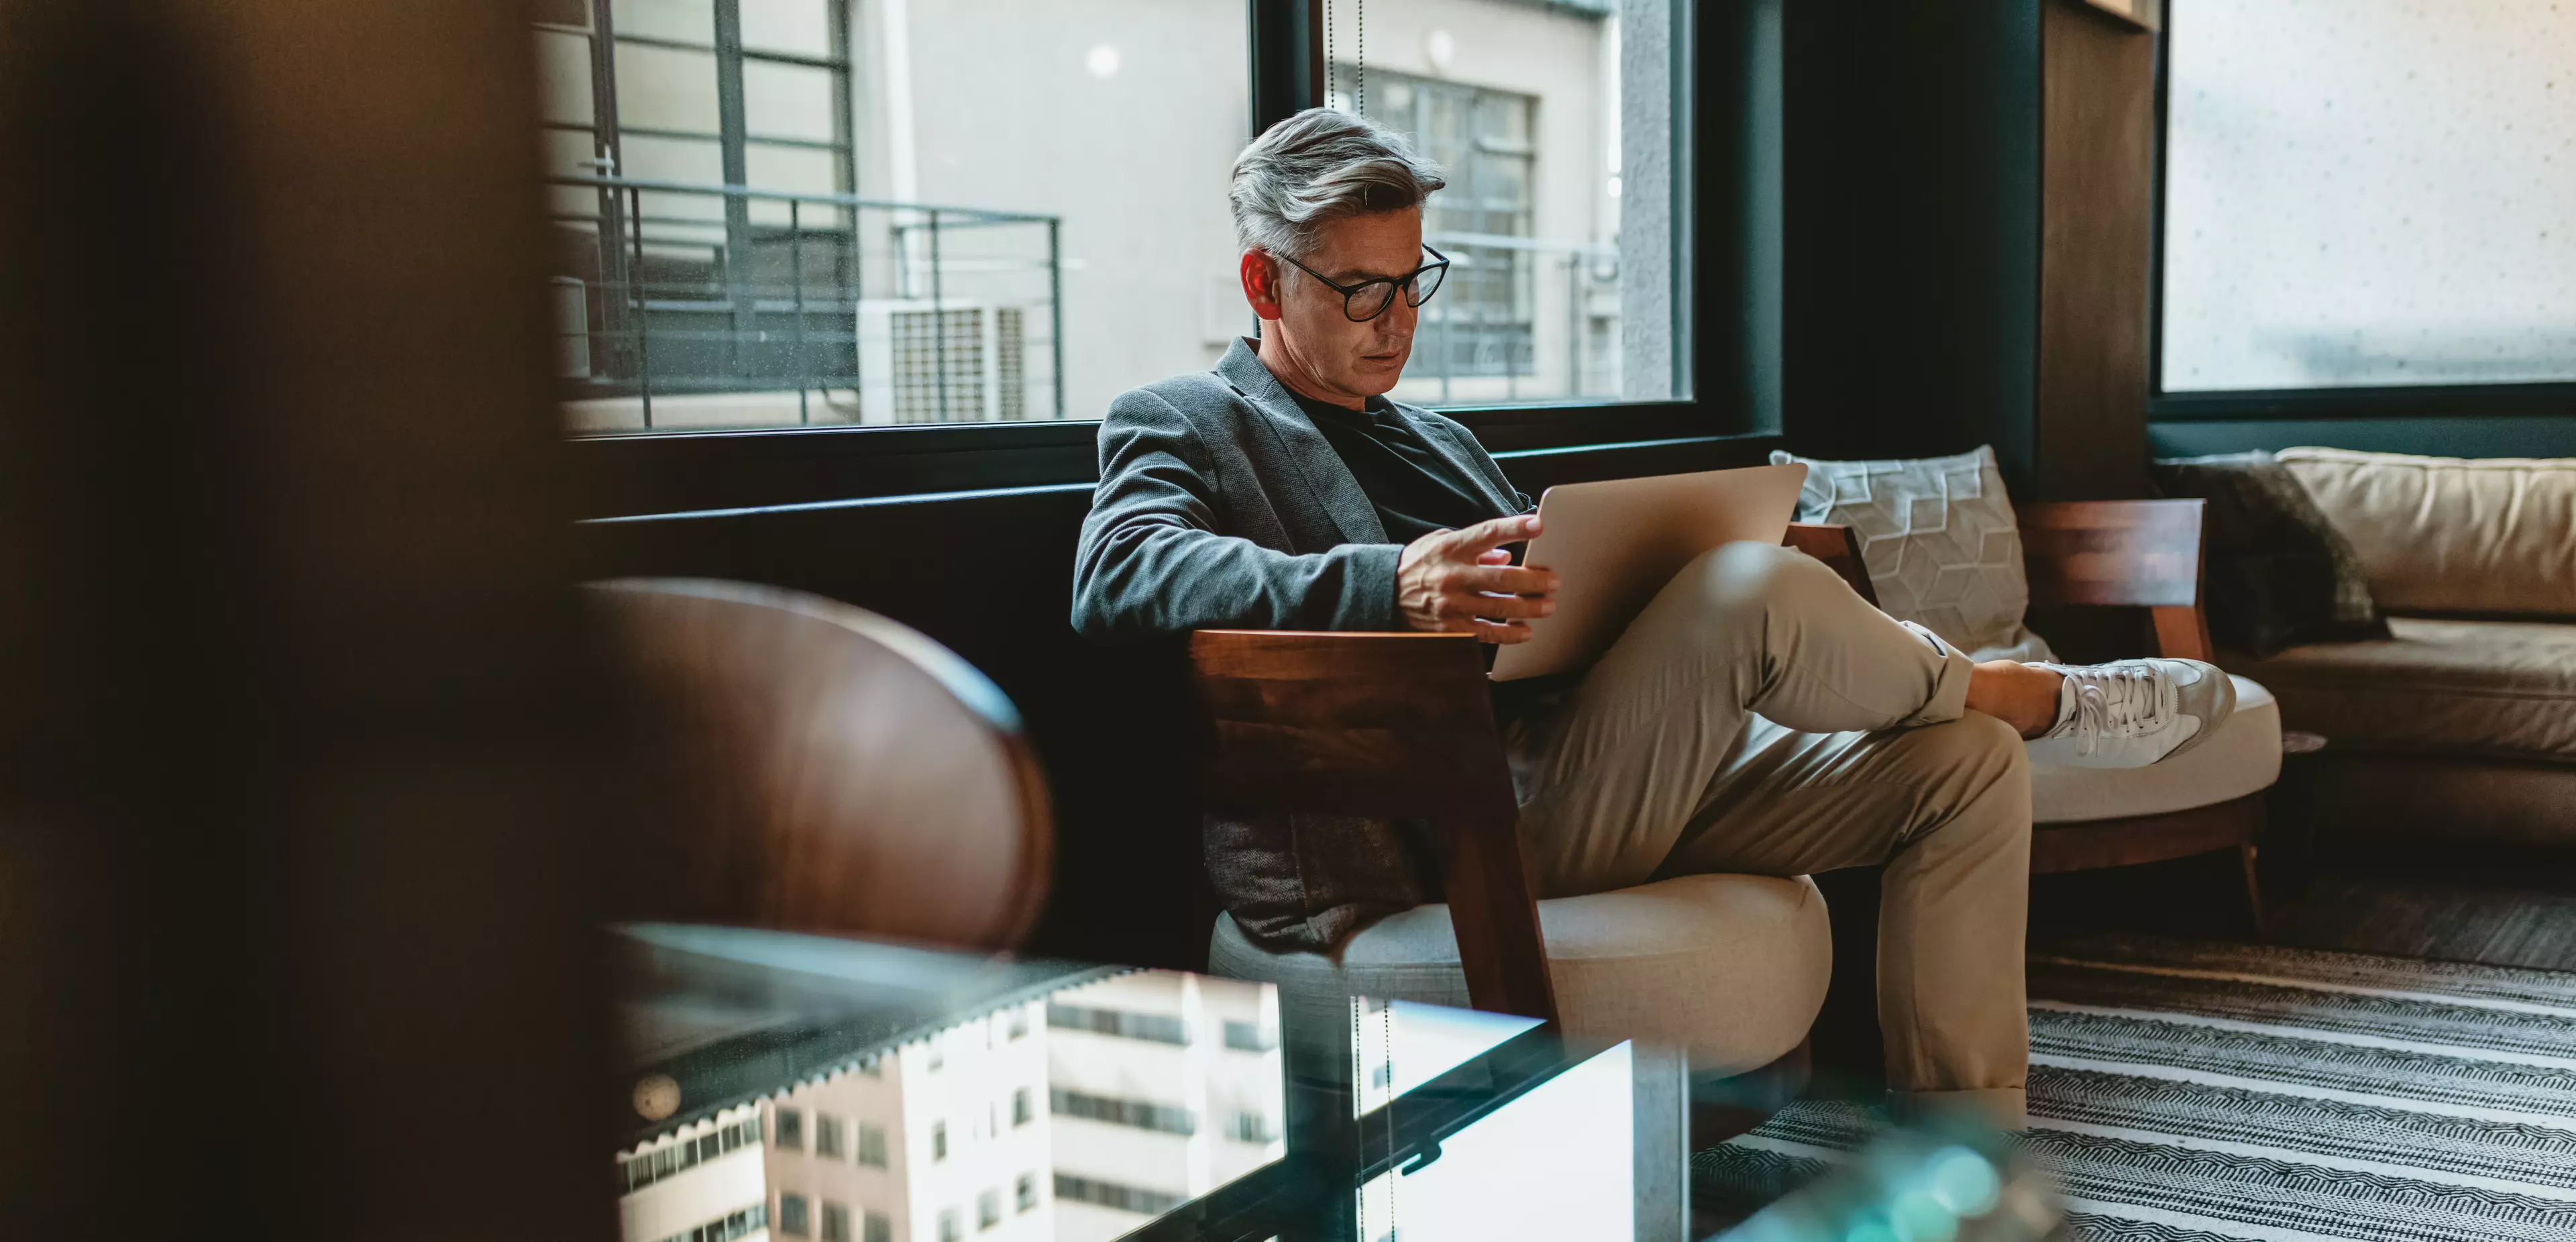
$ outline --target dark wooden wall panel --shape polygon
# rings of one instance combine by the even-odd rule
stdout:
[[[2156,36],[2072,0],[2042,0],[2042,113],[2039,343],[2035,451],[2037,494],[2040,499],[2128,498],[2143,495],[2154,181]]]

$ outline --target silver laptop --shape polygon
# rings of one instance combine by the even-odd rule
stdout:
[[[1560,581],[1553,616],[1530,620],[1531,640],[1499,648],[1490,676],[1498,682],[1584,669],[1597,660],[1672,576],[1698,555],[1728,542],[1751,540],[1776,546],[1786,534],[1808,466],[1791,464],[1565,485],[1548,489],[1540,498],[1541,533],[1529,546],[1523,563],[1555,570]]]

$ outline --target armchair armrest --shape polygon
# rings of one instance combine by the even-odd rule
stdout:
[[[2033,503],[2016,507],[2033,606],[2092,605],[2145,607],[2149,613],[2158,655],[2207,660],[2212,650],[2202,602],[2204,501],[2196,499]]]
[[[1253,814],[1310,813],[1431,820],[1446,832],[1445,888],[1471,1001],[1477,1008],[1554,1020],[1556,1009],[1518,828],[1517,801],[1494,719],[1482,657],[1471,635],[1200,630],[1192,634],[1189,649],[1193,679],[1215,737],[1206,775],[1209,803],[1217,809]]]
[[[1876,607],[1878,603],[1855,532],[1848,526],[1834,524],[1792,523],[1784,536],[1783,545],[1809,555],[1831,567],[1867,602]]]
[[[1215,737],[1207,791],[1213,806],[1252,813],[1295,812],[1401,818],[1445,818],[1469,810],[1488,817],[1517,813],[1476,639],[1466,634],[1201,630],[1190,636],[1192,676]]]

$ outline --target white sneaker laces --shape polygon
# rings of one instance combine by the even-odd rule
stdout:
[[[2146,665],[2060,668],[2074,690],[2073,713],[2051,736],[2074,733],[2078,755],[2092,755],[2102,737],[2133,737],[2160,727],[2178,711],[2180,693],[2169,676]]]

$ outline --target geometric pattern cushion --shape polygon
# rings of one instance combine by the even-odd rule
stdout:
[[[2029,594],[2016,519],[1990,445],[1973,452],[1945,458],[1841,462],[1800,458],[1774,450],[1772,463],[1803,462],[1811,467],[1799,499],[1798,521],[1847,525],[1860,536],[1861,555],[1882,611],[1895,618],[1920,624],[1977,659],[2053,660],[2046,643],[2023,625]]]

